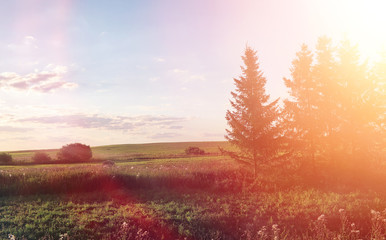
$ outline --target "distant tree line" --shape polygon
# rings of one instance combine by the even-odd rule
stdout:
[[[57,153],[57,160],[53,162],[50,155],[44,151],[39,151],[35,152],[31,159],[33,163],[41,164],[54,163],[69,163],[84,162],[89,161],[92,157],[92,151],[90,146],[84,144],[78,143],[68,144],[63,146]],[[5,153],[0,153],[0,164],[11,164],[13,160],[12,155]]]
[[[290,66],[291,76],[283,79],[288,89],[290,97],[280,106],[278,100],[270,101],[269,96],[265,91],[266,80],[260,68],[256,51],[247,46],[243,57],[242,76],[234,79],[236,90],[232,92],[231,109],[227,111],[226,118],[229,126],[226,137],[228,141],[239,148],[238,152],[225,152],[238,161],[254,166],[255,177],[259,165],[267,163],[284,162],[293,166],[302,167],[306,166],[314,171],[319,163],[325,163],[332,167],[337,168],[344,166],[366,167],[378,164],[385,161],[386,135],[385,117],[386,99],[385,93],[386,73],[386,53],[383,52],[379,62],[371,63],[361,60],[358,48],[347,40],[342,41],[338,46],[334,46],[331,39],[326,37],[319,37],[314,53],[304,43]]]

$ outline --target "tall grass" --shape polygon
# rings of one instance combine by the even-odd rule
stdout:
[[[274,171],[263,168],[257,179],[253,179],[249,170],[223,157],[191,158],[119,163],[114,166],[104,166],[100,164],[84,164],[72,165],[1,168],[0,173],[0,212],[3,217],[0,223],[0,237],[6,238],[10,232],[18,238],[36,239],[50,236],[56,239],[65,232],[70,239],[142,239],[158,239],[163,235],[165,239],[332,239],[382,239],[385,235],[384,214],[382,210],[386,208],[385,191],[375,191],[370,184],[366,190],[358,185],[348,185],[344,182],[329,186],[333,180],[325,177],[310,178],[307,174],[292,172],[284,168],[278,168]],[[343,215],[340,209],[345,209]]]

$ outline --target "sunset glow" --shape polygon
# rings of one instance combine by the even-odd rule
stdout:
[[[147,1],[114,0],[108,1],[82,0],[13,0],[0,2],[0,239],[22,240],[81,240],[85,239],[104,240],[134,239],[138,240],[263,239],[309,240],[354,239],[386,239],[386,17],[386,0],[165,0]]]
[[[386,49],[386,31],[384,31],[386,20],[386,15],[383,13],[386,8],[386,2],[381,0],[361,1],[358,0],[354,1],[333,1],[336,6],[335,11],[335,22],[343,21],[346,28],[343,32],[343,36],[355,43],[357,43],[360,50],[364,58],[369,58],[370,61],[374,61],[379,60],[379,52]]]
[[[267,90],[271,97],[285,99],[288,95],[282,79],[289,76],[291,62],[303,42],[314,48],[318,37],[324,35],[331,37],[337,46],[342,39],[348,39],[360,49],[362,59],[372,63],[380,60],[380,52],[385,49],[386,35],[384,28],[386,24],[385,1],[321,1],[245,1],[226,3],[219,1],[208,3],[204,1],[155,3],[118,1],[102,3],[89,1],[63,1],[45,3],[38,1],[23,3],[16,1],[3,3],[0,12],[0,25],[3,30],[0,34],[0,130],[1,150],[9,150],[43,148],[56,148],[70,142],[85,142],[91,145],[173,141],[223,140],[226,123],[224,118],[228,103],[229,93],[233,87],[232,79],[240,72],[239,65],[240,55],[246,44],[255,48],[260,56],[261,66],[267,79]]]

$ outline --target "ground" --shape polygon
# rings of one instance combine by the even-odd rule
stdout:
[[[196,239],[287,239],[331,239],[340,235],[342,239],[375,239],[385,237],[386,212],[382,212],[386,207],[386,191],[376,187],[350,186],[339,184],[333,185],[320,182],[309,184],[302,175],[283,171],[261,171],[256,181],[251,181],[249,169],[220,154],[217,146],[230,147],[226,142],[205,142],[201,143],[168,143],[137,145],[119,145],[92,148],[95,160],[89,163],[32,165],[28,163],[33,151],[11,153],[18,165],[0,167],[0,240],[14,236],[18,239]],[[196,146],[206,151],[207,155],[197,156],[186,156],[184,150],[190,146]],[[105,160],[113,160],[116,164],[112,166],[105,166],[101,163]],[[56,150],[47,151],[54,156]]]

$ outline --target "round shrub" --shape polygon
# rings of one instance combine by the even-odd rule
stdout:
[[[68,162],[81,162],[90,160],[92,157],[92,152],[90,146],[79,143],[72,143],[74,144],[69,144],[62,147],[57,154],[58,160]]]
[[[189,148],[185,149],[185,153],[188,155],[204,155],[205,153],[205,151],[197,147],[187,147]]]
[[[47,153],[43,152],[36,152],[32,158],[33,162],[36,163],[47,163],[51,161],[51,158]]]
[[[12,156],[10,154],[4,153],[0,153],[0,164],[8,164],[12,162]]]

